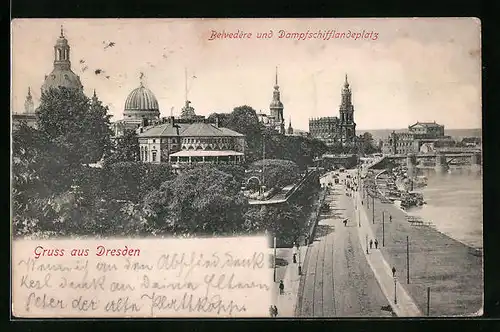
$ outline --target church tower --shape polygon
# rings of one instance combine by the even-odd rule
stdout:
[[[270,105],[270,109],[271,117],[274,119],[275,127],[279,132],[281,134],[285,134],[285,126],[283,112],[284,107],[282,102],[280,100],[280,94],[278,82],[278,70],[276,66],[275,83],[272,101]]]
[[[81,92],[83,92],[83,88],[79,76],[74,73],[71,69],[70,54],[70,47],[68,41],[65,36],[62,26],[61,27],[60,35],[54,46],[54,56],[53,69],[51,73],[45,77],[45,80],[41,88],[42,93],[47,91],[52,88],[58,88],[63,87],[71,89],[76,89]]]
[[[24,105],[26,114],[31,114],[35,113],[34,108],[34,104],[30,89],[29,87],[28,90],[28,94],[25,101]]]
[[[342,91],[341,103],[339,113],[340,111],[340,119],[341,139],[342,143],[353,143],[355,139],[356,135],[356,124],[354,121],[354,108],[352,104],[352,95],[347,76],[347,73],[345,77],[345,82]]]
[[[287,130],[287,134],[289,135],[293,135],[294,132],[293,129],[291,121],[291,117],[289,120],[289,125]]]

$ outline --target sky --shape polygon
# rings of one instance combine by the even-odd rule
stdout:
[[[231,112],[234,107],[246,104],[269,114],[269,110],[277,67],[286,126],[291,118],[293,128],[307,130],[310,117],[338,116],[342,88],[346,73],[351,87],[355,121],[358,129],[404,128],[418,121],[436,121],[448,129],[481,128],[481,59],[480,20],[472,18],[407,18],[403,19],[17,19],[12,21],[12,91],[11,111],[22,112],[27,91],[30,86],[36,107],[39,103],[40,89],[44,79],[53,69],[54,45],[60,33],[61,24],[71,47],[72,70],[79,75],[87,95],[91,97],[94,88],[115,121],[122,118],[124,103],[129,93],[139,86],[142,72],[144,85],[152,91],[158,99],[161,116],[179,115],[185,99],[185,71],[187,67],[188,98],[198,115],[208,115],[214,112]],[[328,40],[317,38],[299,40],[290,33],[332,32],[335,37]],[[213,31],[220,33],[252,33],[250,38],[231,38],[210,40]],[[273,32],[271,38],[257,38],[258,33]],[[341,38],[341,32],[346,36],[354,34],[357,38]],[[84,60],[88,69],[84,71],[80,60]],[[102,69],[104,73],[96,76],[95,69]],[[288,34],[279,39],[281,30]],[[105,48],[110,41],[115,46]]]

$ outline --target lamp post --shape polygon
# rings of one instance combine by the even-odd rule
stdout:
[[[274,238],[274,262],[273,267],[274,265],[273,278],[274,282],[276,282],[276,235]]]
[[[409,281],[409,274],[410,270],[409,263],[409,236],[407,236],[407,253],[406,257],[407,262],[406,266],[407,264],[407,284],[411,283]]]
[[[375,221],[375,211],[374,196],[372,196],[372,222],[374,225]]]
[[[382,232],[383,230],[382,239],[382,245],[384,248],[385,244],[385,216],[384,212],[386,211],[382,211]]]
[[[368,234],[366,234],[366,254],[370,253],[368,251]]]
[[[301,275],[301,252],[300,247],[297,243],[298,255],[298,275]]]
[[[392,269],[392,271],[394,282],[394,303],[397,304],[397,292],[396,281],[397,283],[396,276],[396,270],[394,266]]]

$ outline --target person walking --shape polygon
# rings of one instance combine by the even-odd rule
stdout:
[[[283,280],[280,280],[279,288],[280,294],[281,295],[285,294],[284,293],[284,285]]]
[[[373,240],[370,240],[369,244],[370,248],[371,250],[373,245]]]
[[[345,228],[347,225],[347,223],[348,219],[346,219],[343,221]]]
[[[375,246],[376,250],[378,247],[378,243],[379,243],[377,239],[375,239]]]
[[[276,305],[275,304],[273,308],[274,316],[274,317],[278,316],[278,309]]]
[[[390,215],[389,218],[390,222],[392,222],[392,215]]]

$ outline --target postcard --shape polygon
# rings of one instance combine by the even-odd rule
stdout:
[[[234,318],[443,317],[483,315],[483,299],[481,71],[480,20],[473,18],[280,19],[17,19],[12,21],[11,156],[11,313],[13,318]]]

